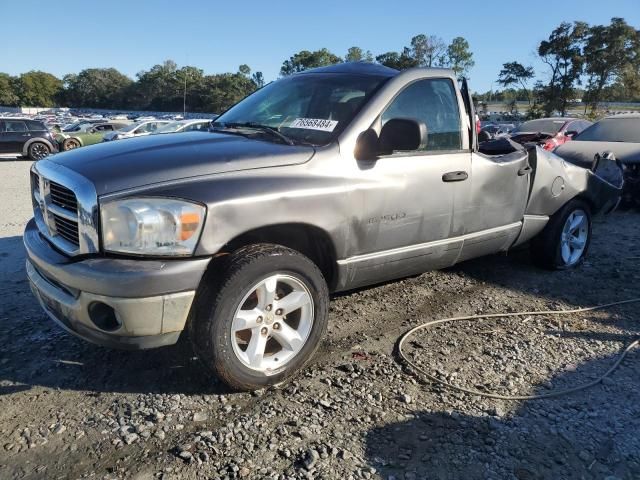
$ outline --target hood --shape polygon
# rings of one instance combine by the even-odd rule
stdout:
[[[581,141],[577,139],[566,143],[554,150],[554,153],[571,163],[588,168],[590,168],[597,153],[611,152],[623,163],[640,163],[640,143],[608,142],[586,141]]]
[[[73,170],[93,182],[99,195],[162,182],[205,175],[260,168],[300,164],[309,160],[316,151],[310,146],[291,146],[226,134],[218,133],[189,132],[174,134],[154,135],[132,138],[125,141],[107,142],[54,155],[49,160]]]

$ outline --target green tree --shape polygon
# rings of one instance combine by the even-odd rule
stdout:
[[[371,52],[367,50],[365,53],[360,47],[354,46],[349,48],[345,56],[344,61],[347,62],[355,62],[362,61],[371,62],[374,60],[373,56]]]
[[[399,70],[403,70],[416,67],[419,65],[417,60],[413,56],[409,47],[405,47],[401,53],[392,51],[376,56],[376,61],[382,65]]]
[[[531,105],[531,96],[528,87],[528,81],[534,77],[534,71],[532,67],[526,67],[518,62],[514,61],[503,64],[503,67],[499,74],[498,83],[504,87],[512,87],[519,84],[526,94],[529,105]]]
[[[262,88],[265,84],[263,73],[259,71],[253,73],[251,77],[257,88]]]
[[[468,41],[462,37],[455,37],[447,47],[446,52],[442,61],[443,66],[451,68],[457,76],[467,76],[469,71],[475,64],[471,50]]]
[[[551,33],[547,40],[542,41],[538,48],[538,54],[543,62],[549,67],[549,79],[546,85],[539,85],[536,91],[546,114],[549,115],[555,110],[565,115],[569,102],[575,97],[575,86],[580,83],[580,78],[583,72],[584,60],[582,48],[585,37],[589,29],[588,25],[583,22],[576,22],[572,23],[564,22]]]
[[[16,79],[8,74],[0,72],[0,105],[7,106],[18,106],[19,98],[15,87]]]
[[[180,95],[181,90],[177,84],[177,64],[171,60],[166,60],[164,63],[155,65],[147,71],[142,71],[137,74],[137,80],[129,95],[130,107],[138,109],[163,110],[166,104],[174,104],[176,109],[181,102],[176,101],[177,96],[183,97]]]
[[[221,113],[254,91],[257,87],[256,83],[250,78],[238,72],[239,73],[227,73],[205,76],[202,84],[200,93],[202,100],[201,111],[216,113]]]
[[[629,67],[640,63],[640,32],[626,23],[623,18],[612,18],[610,25],[600,25],[592,26],[588,31],[584,47],[585,71],[588,77],[586,98],[593,112],[597,111],[598,104],[601,100],[604,89],[614,81],[622,77],[624,73],[629,71]]]
[[[303,71],[308,69],[336,64],[342,62],[341,58],[324,48],[312,52],[307,50],[301,51],[295,54],[287,60],[284,61],[280,71],[281,75],[284,76]]]
[[[42,71],[31,71],[20,75],[15,83],[20,106],[47,107],[51,107],[55,106],[62,91],[63,86],[62,81],[53,75]]]
[[[103,108],[124,108],[126,93],[133,83],[131,79],[124,75],[114,68],[92,68],[83,70],[78,75],[67,75],[62,79],[65,87],[63,98],[65,103],[70,106],[80,107]]]
[[[441,38],[434,35],[428,36],[424,34],[420,34],[411,38],[411,46],[410,48],[412,57],[416,60],[418,66],[429,67],[435,67],[447,50],[447,47],[445,43]]]

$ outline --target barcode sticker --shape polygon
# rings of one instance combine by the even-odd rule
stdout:
[[[305,129],[318,130],[328,132],[332,132],[335,128],[339,121],[334,120],[322,119],[300,118],[296,118],[289,127],[292,128],[298,128]]]

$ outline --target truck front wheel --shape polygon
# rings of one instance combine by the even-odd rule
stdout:
[[[326,330],[329,298],[327,285],[318,267],[307,257],[289,248],[268,244],[260,244],[241,248],[227,257],[223,273],[211,271],[204,279],[198,294],[195,314],[190,323],[190,337],[197,355],[217,376],[235,390],[253,390],[283,382],[306,364],[316,350]]]

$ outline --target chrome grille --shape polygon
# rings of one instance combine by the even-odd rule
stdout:
[[[34,172],[31,172],[31,180],[32,190],[34,194],[35,195],[39,197],[40,189],[39,183],[39,179],[38,175]]]
[[[77,200],[75,194],[70,189],[51,181],[49,183],[51,203],[71,212],[77,215]]]
[[[79,241],[78,226],[77,221],[72,221],[64,218],[53,213],[54,224],[56,233],[71,243],[77,246],[79,245]]]
[[[97,197],[95,188],[89,180],[68,168],[45,159],[32,165],[31,182],[35,221],[41,234],[57,248],[66,254],[72,256],[83,254],[97,253],[99,249],[97,226],[99,221]]]

